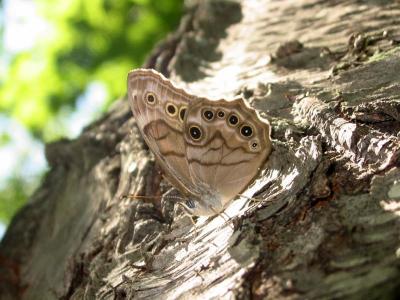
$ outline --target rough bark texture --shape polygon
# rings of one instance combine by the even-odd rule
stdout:
[[[261,200],[254,203],[242,198],[236,201],[226,210],[232,221],[223,216],[197,219],[195,227],[185,214],[173,214],[173,203],[166,201],[143,201],[120,198],[126,194],[160,196],[169,186],[162,178],[136,128],[126,99],[117,102],[105,116],[87,128],[78,139],[61,141],[47,146],[46,153],[51,169],[40,187],[12,222],[0,246],[1,299],[178,299],[262,299],[396,299],[400,294],[400,172],[399,168],[400,138],[400,3],[396,1],[373,0],[322,1],[312,0],[290,1],[243,1],[190,1],[179,29],[156,48],[145,66],[156,68],[193,93],[206,96],[230,98],[241,95],[272,123],[273,151],[257,180],[244,194]]]

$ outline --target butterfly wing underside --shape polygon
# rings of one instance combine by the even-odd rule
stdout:
[[[192,183],[186,156],[185,143],[183,135],[184,120],[187,109],[192,99],[192,97],[184,92],[184,91],[173,86],[171,82],[155,71],[143,69],[137,69],[129,73],[128,78],[128,94],[129,100],[135,119],[144,139],[156,158],[162,168],[168,180],[186,195],[193,194],[196,188]]]
[[[223,210],[228,202],[244,190],[258,173],[260,168],[271,152],[270,127],[268,121],[261,119],[255,110],[251,108],[241,98],[232,101],[220,100],[211,100],[187,94],[184,90],[177,88],[168,80],[160,74],[152,70],[138,69],[128,73],[128,95],[130,104],[139,129],[144,139],[162,168],[167,179],[184,194],[191,197],[196,202],[192,213],[199,215],[212,215]]]
[[[268,122],[260,118],[254,109],[250,108],[241,98],[231,101],[222,100],[212,101],[205,98],[199,98],[194,102],[190,104],[184,128],[186,145],[186,153],[190,175],[202,186],[213,191],[219,197],[222,207],[245,189],[258,173],[260,168],[263,164],[271,151],[270,126]]]

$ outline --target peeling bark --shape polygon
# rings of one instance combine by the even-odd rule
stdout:
[[[400,220],[399,120],[400,112],[400,49],[399,45],[400,3],[393,1],[316,1],[220,1],[188,1],[187,11],[178,30],[156,48],[145,65],[159,70],[193,93],[206,96],[230,98],[241,96],[270,120],[273,130],[273,151],[254,183],[227,209],[226,214],[212,218],[199,218],[194,223],[167,199],[132,200],[120,196],[130,194],[161,197],[170,187],[163,179],[136,127],[126,99],[119,100],[105,116],[91,125],[76,140],[64,140],[47,146],[46,155],[51,168],[41,186],[14,219],[0,245],[1,299],[171,299],[184,298],[207,299],[335,299],[340,298],[397,299],[400,285]]]

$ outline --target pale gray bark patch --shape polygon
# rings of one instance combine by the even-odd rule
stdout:
[[[298,111],[299,117],[304,119],[310,122],[312,127],[318,129],[330,145],[338,151],[343,153],[368,174],[375,173],[376,171],[383,170],[398,160],[400,152],[400,147],[399,138],[396,136],[385,134],[361,124],[358,124],[339,116],[327,105],[315,98],[306,97],[298,101],[300,102],[294,107]]]
[[[46,155],[51,168],[42,185],[14,219],[0,245],[1,295],[4,299],[229,299],[397,299],[400,285],[400,242],[399,99],[399,37],[400,4],[392,1],[223,1],[187,1],[188,8],[178,30],[156,48],[145,65],[159,70],[197,95],[230,98],[242,96],[272,123],[273,150],[254,183],[228,209],[225,215],[195,220],[195,225],[179,208],[174,212],[174,201],[162,196],[169,188],[137,130],[126,99],[117,102],[104,117],[92,124],[75,141],[64,140],[47,146]],[[129,194],[147,196],[145,201],[122,196]],[[175,190],[167,195],[181,197]]]

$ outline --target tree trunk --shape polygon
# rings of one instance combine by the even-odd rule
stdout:
[[[194,224],[185,214],[173,212],[173,203],[165,200],[143,201],[120,197],[127,194],[159,196],[170,187],[163,179],[137,129],[126,99],[119,100],[103,118],[86,128],[80,137],[74,140],[63,140],[46,146],[46,156],[51,168],[40,187],[13,220],[0,246],[1,299],[230,299],[234,297],[242,299],[397,299],[400,286],[400,172],[399,167],[400,139],[400,3],[396,1],[374,0],[321,1],[315,0],[287,1],[200,1],[189,1],[179,29],[156,48],[145,66],[157,69],[190,92],[202,96],[230,98],[240,95],[270,120],[272,127],[273,151],[255,182],[244,194],[259,200],[251,202],[243,198],[235,201],[226,212],[230,217],[198,218]]]

